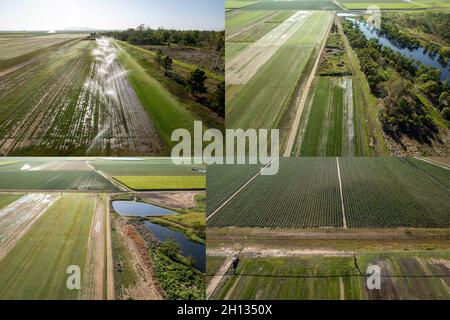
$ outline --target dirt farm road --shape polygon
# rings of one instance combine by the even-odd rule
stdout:
[[[210,282],[207,287],[206,294],[206,299],[209,299],[214,292],[220,284],[225,275],[230,268],[232,263],[233,259],[232,260],[233,254],[229,255],[228,256],[221,267],[217,273]]]

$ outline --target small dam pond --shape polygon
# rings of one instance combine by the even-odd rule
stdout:
[[[172,214],[176,214],[176,212],[154,205],[146,203],[134,201],[116,200],[112,202],[113,209],[121,215],[126,216],[136,216],[140,217],[155,216],[167,215]]]

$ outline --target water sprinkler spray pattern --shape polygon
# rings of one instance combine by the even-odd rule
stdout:
[[[81,92],[76,108],[80,114],[84,114],[83,125],[92,128],[95,135],[88,143],[87,155],[93,155],[110,153],[115,154],[122,151],[145,154],[156,154],[162,147],[156,131],[147,114],[140,103],[138,98],[127,78],[127,71],[122,68],[117,60],[117,50],[112,41],[106,38],[101,38],[96,40],[97,47],[92,50],[92,55],[95,57],[88,77]]]

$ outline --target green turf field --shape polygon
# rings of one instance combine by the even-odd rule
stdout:
[[[80,290],[69,290],[65,284],[69,275],[65,272],[69,266],[76,265],[80,267],[82,275],[85,264],[89,235],[95,203],[95,196],[75,194],[73,195],[65,195],[48,210],[18,242],[14,248],[0,261],[0,299],[76,299],[80,297]]]

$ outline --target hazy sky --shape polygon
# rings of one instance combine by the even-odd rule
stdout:
[[[179,29],[224,30],[224,0],[0,0],[0,30],[56,30],[74,26],[104,29],[124,29],[137,26],[142,23],[155,28],[159,27]]]

